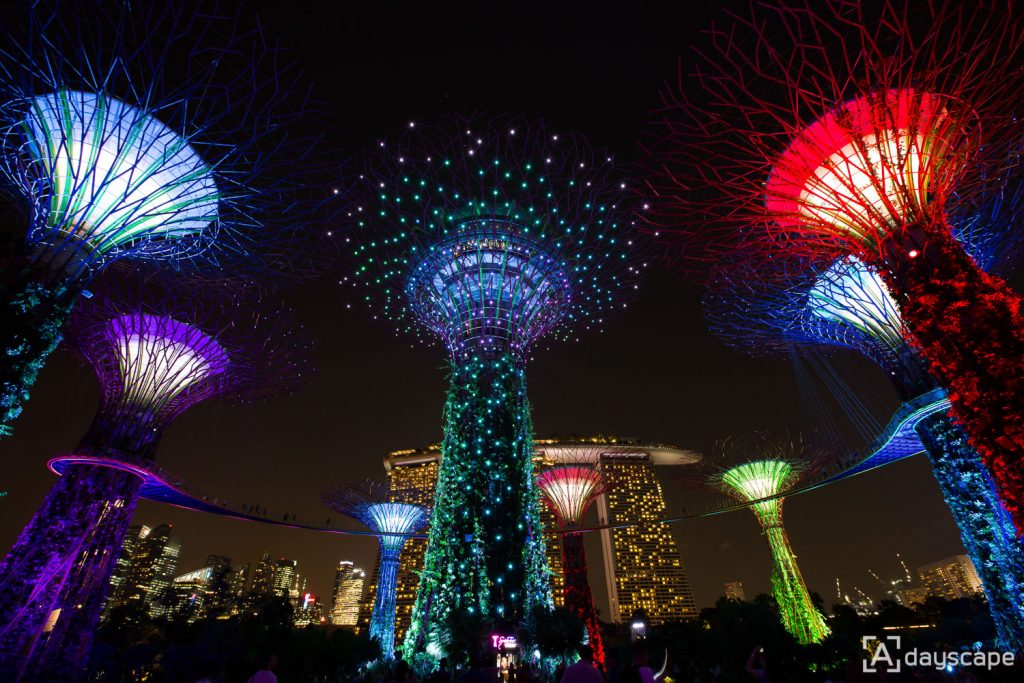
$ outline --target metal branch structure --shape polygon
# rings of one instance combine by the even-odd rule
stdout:
[[[292,388],[303,376],[309,344],[286,311],[261,307],[245,293],[223,292],[204,294],[183,284],[119,278],[109,273],[99,280],[96,295],[76,306],[68,325],[67,344],[97,373],[102,393],[96,416],[74,452],[82,460],[68,466],[0,565],[0,672],[5,680],[76,680],[83,672],[112,572],[144,479],[126,465],[154,458],[161,436],[180,413],[209,398],[251,400]]]
[[[362,485],[344,485],[335,487],[324,493],[322,499],[328,508],[357,520],[376,533],[380,546],[380,555],[378,567],[378,580],[370,626],[370,637],[377,641],[385,658],[393,660],[395,634],[397,577],[401,552],[409,535],[422,529],[429,521],[429,511],[424,507],[401,501],[398,494],[389,490],[388,484],[372,481]]]
[[[589,507],[599,496],[608,490],[608,484],[600,469],[599,460],[592,457],[585,447],[579,455],[543,471],[537,476],[537,484],[543,497],[543,501],[553,513],[560,526],[569,527],[578,525]],[[574,611],[583,619],[595,662],[603,670],[605,661],[603,641],[587,573],[587,560],[581,532],[566,532],[561,535],[564,582],[564,603],[567,608]]]
[[[829,634],[830,629],[813,603],[796,561],[796,557],[783,524],[782,510],[786,492],[794,488],[804,473],[822,464],[822,456],[799,439],[780,439],[759,435],[748,440],[723,443],[722,461],[713,465],[707,481],[712,487],[744,503],[749,503],[762,528],[771,550],[774,564],[772,576],[773,597],[776,601],[784,627],[802,644],[822,642]]]
[[[316,199],[306,189],[326,166],[309,151],[317,149],[316,138],[306,132],[310,109],[306,94],[284,84],[302,81],[260,28],[246,29],[240,18],[128,0],[104,5],[40,2],[23,11],[5,12],[5,37],[0,44],[0,188],[22,211],[21,247],[5,259],[0,286],[0,346],[7,361],[0,370],[0,436],[7,434],[26,400],[35,376],[60,339],[63,324],[76,299],[96,274],[117,260],[148,262],[170,270],[217,272],[229,269],[232,276],[277,282],[321,270],[325,252],[315,237]]]
[[[880,275],[854,256],[842,257],[822,272],[795,259],[777,258],[768,263],[756,256],[744,261],[740,257],[720,267],[708,282],[704,305],[714,332],[730,344],[755,355],[788,354],[790,346],[853,348],[876,362],[886,372],[906,403],[938,389],[938,384],[910,342],[898,306]],[[945,411],[939,411],[919,422],[916,429],[968,553],[979,572],[1000,641],[1014,648],[1024,646],[1024,549],[984,461],[970,445],[964,432]],[[993,244],[1007,245],[1015,228],[1017,191],[998,181],[991,192],[992,204],[970,207],[975,213],[958,220],[966,229],[954,231],[977,262],[1009,268],[1007,248],[992,250]]]
[[[825,266],[853,256],[876,271],[888,287],[910,335],[932,373],[948,391],[954,415],[989,468],[1019,533],[1024,527],[1024,377],[1018,370],[1024,361],[1024,315],[1020,295],[970,257],[951,230],[949,202],[971,202],[992,180],[1016,174],[1023,125],[1018,118],[1024,99],[1024,23],[1014,9],[978,4],[830,0],[760,3],[712,28],[692,63],[692,72],[667,89],[650,146],[656,230],[676,247],[680,265],[706,277],[709,265],[743,248],[770,259],[779,254],[798,255]]]
[[[587,330],[598,330],[633,297],[644,265],[635,238],[631,189],[608,154],[591,149],[579,135],[553,132],[541,124],[510,117],[474,120],[450,118],[435,128],[413,123],[398,140],[386,140],[366,157],[355,189],[346,236],[352,269],[342,282],[353,286],[375,317],[384,315],[399,331],[442,342],[450,355],[450,387],[444,411],[444,443],[425,562],[411,624],[403,645],[407,658],[428,651],[433,658],[442,656],[445,625],[459,614],[482,615],[488,622],[511,628],[537,605],[551,605],[533,462],[532,425],[525,381],[525,363],[532,349],[543,339],[570,339]]]

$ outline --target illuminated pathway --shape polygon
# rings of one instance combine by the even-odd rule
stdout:
[[[143,480],[140,496],[151,501],[169,504],[180,508],[215,514],[242,520],[328,533],[373,536],[380,535],[366,530],[329,526],[303,521],[285,521],[285,516],[272,514],[260,515],[244,511],[226,499],[208,497],[193,490],[183,480],[150,462],[121,460],[91,456],[65,455],[49,460],[48,468],[59,475],[69,466],[79,464],[115,468],[135,474]],[[842,469],[787,493],[790,496],[815,489],[923,452],[923,446],[915,430],[916,425],[928,415],[949,409],[949,401],[942,389],[936,389],[906,403],[896,412],[886,428],[865,451],[866,457],[856,454],[839,464]],[[686,513],[661,520],[667,522],[702,517],[745,508],[758,501],[749,501]],[[572,531],[592,531],[629,526],[622,524],[589,527]],[[409,536],[417,539],[424,536]]]

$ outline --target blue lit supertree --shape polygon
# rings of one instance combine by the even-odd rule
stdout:
[[[370,626],[370,637],[378,643],[385,658],[392,659],[394,655],[397,577],[401,552],[409,535],[421,530],[428,523],[429,511],[421,506],[402,501],[400,492],[389,491],[388,484],[371,481],[360,485],[353,484],[337,486],[322,494],[323,502],[331,509],[357,520],[376,533],[380,546],[378,577]]]
[[[76,680],[82,673],[112,573],[144,480],[162,435],[178,415],[199,402],[214,398],[250,400],[288,389],[301,378],[307,351],[305,337],[294,328],[286,311],[264,309],[245,292],[200,295],[195,289],[183,294],[181,283],[157,283],[151,278],[123,278],[107,272],[97,283],[98,292],[75,307],[68,324],[66,344],[94,369],[102,387],[98,413],[70,458],[62,458],[61,476],[0,565],[0,673],[3,680]]]
[[[838,260],[826,270],[806,266],[798,259],[776,258],[770,266],[740,257],[724,265],[711,280],[704,301],[713,332],[732,345],[756,355],[787,354],[794,345],[812,353],[814,348],[841,347],[853,349],[873,360],[885,370],[905,402],[930,392],[939,392],[938,385],[910,343],[896,303],[880,275],[852,255]],[[966,435],[946,411],[936,411],[916,426],[945,500],[960,531],[962,542],[979,572],[1000,641],[1015,648],[1024,647],[1024,549],[984,462],[968,443]],[[980,213],[961,222],[963,229],[958,233],[983,266],[995,266],[999,256],[1008,254],[1010,245],[982,219],[995,217],[999,230],[1012,228],[1013,217],[1007,213],[1019,204],[1010,201],[990,214]],[[1002,240],[1004,249],[994,248]]]
[[[524,366],[532,348],[542,338],[573,338],[582,330],[597,329],[634,294],[642,267],[633,235],[629,187],[607,154],[595,152],[576,134],[555,134],[541,125],[507,117],[481,121],[450,119],[435,128],[412,124],[398,141],[385,141],[367,157],[357,184],[346,242],[352,266],[343,283],[351,284],[374,313],[390,319],[398,330],[442,340],[450,358],[450,386],[445,405],[442,456],[425,560],[411,624],[403,646],[408,657],[422,652],[439,657],[446,623],[464,613],[504,627],[518,623],[538,605],[551,605],[533,464],[532,429]]]
[[[97,273],[117,260],[147,261],[169,269],[227,270],[234,275],[303,273],[320,259],[308,230],[316,204],[303,188],[321,164],[309,157],[316,144],[304,131],[305,96],[286,84],[301,81],[259,29],[245,30],[240,19],[176,7],[174,3],[124,2],[106,3],[31,3],[30,10],[4,12],[5,31],[0,48],[0,189],[17,209],[17,244],[0,261],[0,354],[0,437],[9,433],[39,370],[60,340],[62,326],[75,300]]]

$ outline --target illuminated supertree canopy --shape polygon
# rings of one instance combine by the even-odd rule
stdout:
[[[799,439],[784,439],[758,435],[749,439],[723,442],[720,462],[712,464],[705,460],[710,467],[710,475],[707,481],[711,486],[744,503],[749,503],[760,524],[769,544],[773,559],[772,587],[783,625],[801,644],[821,642],[831,631],[814,605],[796,562],[796,558],[783,524],[782,508],[785,494],[795,486],[807,471],[821,464],[823,456]]]
[[[380,545],[380,556],[378,568],[378,580],[370,626],[370,636],[379,643],[385,658],[392,659],[394,655],[397,577],[400,554],[409,535],[422,529],[429,520],[429,511],[421,506],[401,501],[399,492],[389,491],[388,485],[378,482],[369,482],[362,485],[346,485],[338,486],[324,493],[323,501],[331,509],[358,520],[377,534]]]
[[[67,344],[96,371],[102,390],[98,412],[74,453],[89,457],[90,464],[76,464],[66,469],[0,565],[0,670],[7,680],[73,680],[84,667],[117,556],[136,505],[142,478],[130,470],[150,464],[161,437],[176,416],[195,404],[210,398],[252,400],[292,388],[303,378],[309,343],[285,311],[262,306],[252,293],[219,288],[216,294],[151,277],[124,278],[110,271],[97,281],[95,295],[76,306],[67,327]],[[45,639],[39,638],[49,619],[53,628]]]
[[[935,382],[905,338],[899,311],[881,278],[855,257],[846,257],[820,273],[781,272],[777,261],[766,269],[758,260],[744,268],[732,263],[713,278],[705,299],[713,331],[721,338],[754,354],[787,353],[791,345],[818,347],[840,346],[857,349],[885,368],[905,401],[936,388]],[[968,445],[965,434],[941,411],[921,422],[917,428],[945,499],[961,533],[961,538],[978,570],[1000,640],[1008,645],[1018,646],[1024,636],[1024,553],[1012,522],[979,455]]]
[[[537,476],[537,484],[543,496],[543,501],[551,510],[561,527],[578,526],[589,506],[609,488],[597,460],[583,453],[564,462],[544,470]],[[584,620],[590,645],[594,652],[594,660],[600,668],[604,668],[604,654],[603,641],[587,573],[587,561],[582,534],[569,532],[561,534],[562,552],[562,564],[564,575],[564,605],[575,612]]]
[[[657,231],[679,248],[679,263],[706,277],[709,265],[741,248],[760,252],[765,259],[783,252],[827,265],[852,255],[875,270],[886,283],[910,335],[935,377],[947,388],[954,413],[989,468],[1019,531],[1024,510],[1024,377],[1017,370],[1024,361],[1024,326],[1020,297],[968,255],[950,227],[949,201],[968,202],[994,179],[1013,174],[1019,160],[1024,25],[1018,16],[989,6],[952,3],[909,5],[903,0],[860,3],[830,0],[823,3],[760,3],[711,32],[678,88],[667,88],[650,159]]]
[[[634,296],[643,265],[633,231],[631,188],[607,153],[595,151],[578,135],[554,132],[537,123],[507,117],[484,120],[448,119],[436,128],[412,123],[398,140],[386,140],[366,156],[354,193],[345,240],[352,268],[341,282],[353,286],[375,317],[384,316],[400,331],[443,343],[451,359],[451,386],[445,406],[443,453],[423,572],[410,628],[403,646],[408,656],[423,652],[440,657],[445,625],[462,613],[510,627],[550,599],[533,463],[531,415],[525,387],[525,362],[539,340],[575,338],[581,331],[599,329]]]
[[[20,210],[20,248],[4,257],[4,273],[0,285],[0,344],[7,362],[0,370],[0,436],[8,433],[42,364],[59,341],[63,323],[78,296],[96,274],[117,260],[146,261],[167,269],[204,272],[230,270],[232,277],[259,278],[272,284],[320,270],[324,252],[313,228],[316,200],[306,189],[326,164],[309,156],[316,139],[305,132],[308,107],[305,94],[282,84],[302,81],[260,29],[245,30],[236,19],[150,3],[112,3],[75,12],[68,5],[42,2],[24,11],[5,12],[5,40],[0,46],[0,180],[4,192]]]

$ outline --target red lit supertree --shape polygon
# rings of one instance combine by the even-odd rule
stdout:
[[[1024,529],[1024,470],[1019,467],[1024,447],[1024,319],[1020,298],[1002,279],[985,273],[954,238],[946,215],[950,200],[968,201],[975,187],[1014,170],[1020,155],[1006,153],[1019,142],[1023,126],[1016,119],[1024,102],[1024,24],[1011,13],[984,3],[932,3],[891,0],[878,3],[831,0],[813,3],[761,3],[713,28],[678,83],[663,93],[664,106],[648,149],[657,228],[687,270],[699,274],[740,248],[762,254],[765,265],[780,253],[824,264],[852,255],[879,271],[893,295],[912,340],[949,393],[954,412],[992,472],[1019,531]]]
[[[560,459],[558,464],[540,473],[537,478],[537,484],[542,494],[542,499],[562,527],[574,527],[579,524],[590,505],[602,494],[608,490],[608,483],[600,470],[599,459],[584,447],[579,452]],[[587,574],[587,563],[582,533],[572,531],[561,534],[565,607],[575,612],[583,619],[596,664],[603,669],[604,665],[604,650],[600,627]]]

